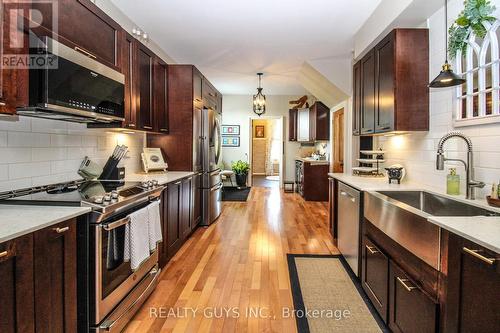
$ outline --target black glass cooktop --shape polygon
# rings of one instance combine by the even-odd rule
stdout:
[[[43,190],[39,192],[20,196],[2,201],[1,203],[8,204],[22,203],[23,204],[38,204],[57,205],[80,206],[82,202],[89,202],[93,203],[96,197],[101,197],[113,191],[117,191],[120,197],[126,197],[138,194],[146,191],[139,182],[96,181],[77,181],[48,186]]]

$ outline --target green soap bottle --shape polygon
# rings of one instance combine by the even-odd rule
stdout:
[[[456,169],[454,168],[450,168],[450,173],[447,177],[447,194],[452,195],[459,195],[460,193],[460,176],[456,174]]]

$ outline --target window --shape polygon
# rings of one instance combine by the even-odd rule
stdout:
[[[462,74],[467,83],[456,88],[457,98],[455,123],[455,127],[483,124],[496,122],[500,122],[500,62],[499,53],[500,21],[496,20],[494,23],[485,22],[484,25],[487,31],[486,36],[482,39],[478,37],[473,33],[470,36],[465,54],[459,51],[456,56],[456,62],[455,67],[458,74]]]

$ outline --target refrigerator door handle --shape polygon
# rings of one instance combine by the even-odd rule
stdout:
[[[221,183],[220,182],[218,186],[217,184],[217,186],[210,189],[211,193],[212,192],[219,190],[223,187],[223,184]]]

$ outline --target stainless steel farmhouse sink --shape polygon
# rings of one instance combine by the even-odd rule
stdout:
[[[462,216],[466,217],[479,216],[500,216],[500,214],[489,210],[449,198],[425,191],[379,191],[379,193],[397,201],[404,203],[433,216],[452,216],[456,217]]]
[[[440,271],[440,227],[428,221],[431,216],[469,217],[478,216],[500,216],[498,213],[459,201],[424,191],[382,191],[378,192],[364,192],[364,215],[366,219],[399,244],[434,268]]]

